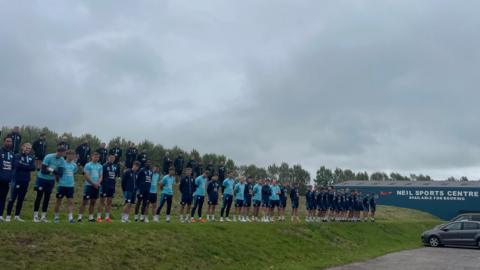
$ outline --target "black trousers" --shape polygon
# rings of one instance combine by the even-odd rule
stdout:
[[[17,201],[16,205],[15,216],[19,216],[23,206],[23,203],[27,193],[29,184],[28,182],[24,182],[22,183],[14,183],[13,182],[11,195],[7,205],[7,215],[11,215],[13,208],[13,204]]]
[[[166,215],[170,215],[171,211],[172,201],[173,197],[172,195],[162,194],[162,195],[159,207],[157,209],[156,214],[159,215],[166,201],[167,205]]]
[[[202,216],[202,210],[205,196],[195,196],[194,199],[194,205],[191,211],[191,217],[193,218],[198,207],[198,217],[201,218]]]
[[[3,214],[5,207],[6,200],[10,187],[10,182],[0,180],[0,216],[3,216]]]
[[[223,200],[221,211],[221,217],[224,217],[225,209],[226,211],[226,217],[229,217],[229,211],[230,213],[231,206],[233,202],[233,196],[231,195],[224,195]]]

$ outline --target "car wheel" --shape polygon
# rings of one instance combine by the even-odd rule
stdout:
[[[434,236],[433,236],[429,238],[429,243],[431,247],[439,247],[440,245],[440,241],[438,237]]]

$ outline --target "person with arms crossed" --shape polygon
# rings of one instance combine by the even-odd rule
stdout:
[[[279,185],[280,190],[279,199],[279,208],[278,206],[279,212],[279,220],[281,221],[285,221],[285,211],[287,204],[288,183],[289,182],[285,182],[281,185]]]
[[[153,167],[152,181],[150,187],[150,191],[148,197],[148,203],[145,215],[146,215],[145,222],[148,222],[148,211],[149,207],[151,207],[151,211],[153,218],[155,222],[158,222],[158,219],[155,220],[157,207],[157,196],[158,188],[160,177],[160,169],[157,165]]]
[[[225,216],[225,220],[229,222],[230,222],[229,215],[234,195],[234,184],[235,186],[234,172],[229,170],[228,174],[228,178],[223,181],[222,186],[223,194],[223,198],[221,212],[220,222],[224,222],[224,214],[226,214]]]
[[[278,216],[280,215],[280,211],[279,207],[280,201],[280,194],[281,192],[277,182],[274,178],[272,181],[271,187],[270,185],[271,193],[269,198],[270,202],[270,220],[271,222],[275,222],[275,217],[274,219],[275,214],[274,213],[276,207],[278,210]]]
[[[253,220],[253,215],[251,221],[249,217],[250,211],[250,209],[252,204],[253,188],[253,178],[248,176],[247,181],[245,185],[244,198],[243,216],[244,214],[245,221],[250,222]]]
[[[181,200],[180,205],[181,203],[180,218],[180,222],[185,222],[189,220],[188,218],[188,214],[189,214],[191,210],[191,206],[193,199],[193,193],[195,189],[195,180],[192,175],[192,169],[190,168],[186,168],[185,176],[180,180],[179,188],[181,195]],[[185,213],[185,217],[183,216]]]
[[[64,156],[66,151],[63,146],[58,146],[56,153],[52,153],[45,156],[44,161],[43,159],[41,170],[37,173],[36,190],[36,198],[34,204],[34,216],[33,221],[37,223],[38,222],[48,222],[46,215],[48,208],[50,197],[55,183],[55,179],[62,178],[65,167],[65,161]],[[38,211],[43,197],[42,211],[41,218],[38,217]]]
[[[238,217],[238,221],[242,222],[246,222],[245,218],[242,216],[242,212],[245,198],[244,192],[245,194],[245,179],[242,175],[240,178],[239,176],[239,182],[234,186],[235,202],[235,212],[233,218],[233,222],[237,222],[237,215]]]
[[[300,196],[299,193],[299,188],[298,183],[294,183],[293,187],[290,191],[290,197],[292,209],[291,220],[292,222],[295,221],[299,222],[300,220],[298,215],[299,201]]]
[[[194,201],[194,205],[191,211],[191,221],[192,223],[196,222],[195,218],[194,217],[196,211],[198,207],[198,221],[202,223],[206,222],[206,220],[202,218],[202,210],[205,197],[206,185],[209,173],[209,171],[205,170],[202,175],[198,176],[195,180],[195,185],[196,189],[194,193],[193,194]]]
[[[66,153],[66,158],[63,175],[59,179],[57,188],[56,201],[54,209],[54,223],[59,223],[59,212],[61,204],[63,198],[66,197],[67,201],[68,211],[68,219],[70,223],[74,223],[73,212],[73,200],[75,183],[74,174],[77,172],[76,155],[75,151],[69,149]]]
[[[101,186],[103,179],[103,166],[99,162],[99,153],[94,152],[91,158],[91,162],[89,162],[85,165],[83,170],[85,182],[84,183],[84,191],[83,200],[81,205],[79,211],[77,222],[82,222],[83,213],[87,204],[89,204],[88,215],[89,213],[88,220],[90,222],[95,222],[94,215],[93,213],[95,209],[96,200],[98,199],[99,195],[99,187]],[[97,222],[102,222],[101,216],[98,216],[99,213],[97,213]],[[82,164],[83,160],[79,163]]]
[[[262,187],[262,204],[263,216],[262,221],[265,222],[269,222],[270,220],[270,215],[269,217],[270,211],[270,199],[269,199],[271,195],[270,180],[271,179],[265,179],[264,183]]]
[[[23,222],[24,220],[20,218],[20,214],[26,194],[28,190],[28,186],[31,178],[31,172],[35,170],[34,158],[30,155],[31,149],[30,143],[24,143],[22,146],[22,153],[15,155],[14,162],[14,175],[11,184],[11,193],[9,201],[8,200],[6,221],[9,222],[11,219],[11,215],[13,208],[13,204],[17,201],[14,219],[14,221],[18,221]]]
[[[157,221],[159,220],[160,213],[166,201],[167,205],[166,216],[166,222],[170,222],[170,218],[172,202],[173,198],[173,185],[175,181],[175,168],[171,167],[168,172],[168,175],[164,176],[160,184],[160,186],[162,190],[161,195],[161,199],[159,207],[157,208],[156,215],[154,220]]]
[[[116,179],[120,177],[120,165],[117,163],[115,163],[115,158],[116,158],[114,154],[109,154],[107,161],[103,166],[103,180],[100,187],[100,199],[98,208],[97,213],[97,219],[102,220],[102,213],[105,209],[105,221],[110,224],[111,221],[110,212],[113,199],[115,192],[116,183]]]
[[[134,161],[131,169],[127,169],[124,173],[122,177],[122,189],[125,200],[121,219],[122,223],[128,223],[132,204],[135,204],[136,193],[136,189],[135,185],[137,181],[138,176],[138,172],[140,168],[140,162]]]
[[[207,221],[215,221],[215,209],[218,204],[218,191],[219,189],[218,176],[216,173],[209,182],[207,187],[208,201]]]
[[[314,221],[315,201],[315,194],[314,189],[312,185],[310,185],[309,184],[308,189],[305,195],[306,201],[306,208],[307,212],[305,221],[307,222],[311,222]]]

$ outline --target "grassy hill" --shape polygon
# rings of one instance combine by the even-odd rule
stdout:
[[[24,223],[8,223],[0,224],[0,269],[194,269],[322,269],[327,267],[375,257],[391,252],[420,246],[419,236],[422,231],[441,222],[430,215],[412,210],[380,206],[378,210],[378,221],[374,223],[303,223],[248,224],[230,223],[180,224],[175,215],[173,223],[145,224],[135,223],[123,224],[118,221],[122,199],[118,195],[114,202],[113,216],[116,221],[111,224],[67,224],[64,214],[61,224],[35,224],[31,222],[34,191],[29,191],[22,215],[28,221]],[[77,210],[81,195],[81,176],[79,178],[76,196]],[[178,213],[178,199],[176,195],[173,212]]]

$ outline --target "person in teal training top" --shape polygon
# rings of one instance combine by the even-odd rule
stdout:
[[[159,220],[155,220],[157,205],[157,201],[158,185],[160,185],[160,169],[158,166],[154,166],[153,169],[153,173],[152,178],[149,195],[148,198],[148,204],[146,212],[146,216],[145,220],[147,223],[148,219],[148,210],[151,206],[151,211],[153,218],[156,223]]]
[[[238,217],[238,221],[242,222],[246,222],[245,217],[242,216],[242,210],[244,203],[245,183],[245,178],[243,177],[239,177],[239,183],[238,183],[234,186],[235,202],[235,214],[233,217],[233,221],[236,222],[237,220],[237,215]]]
[[[281,190],[277,183],[277,182],[274,178],[270,187],[271,189],[271,193],[269,198],[270,202],[270,215],[268,215],[272,218],[269,220],[273,222],[275,221],[274,216],[274,212],[275,208],[279,209],[280,197]]]
[[[161,188],[162,188],[160,204],[156,212],[156,216],[154,217],[154,221],[158,221],[160,213],[166,201],[167,205],[166,216],[166,222],[170,222],[170,218],[171,210],[173,195],[173,185],[175,181],[175,169],[174,167],[170,167],[168,171],[168,175],[164,176],[160,184]]]
[[[196,188],[195,192],[193,193],[194,201],[194,205],[191,211],[191,222],[196,222],[195,217],[194,219],[195,212],[198,207],[198,216],[199,220],[198,221],[202,223],[206,222],[206,220],[202,218],[202,210],[205,197],[206,189],[206,184],[208,179],[209,171],[205,170],[202,175],[198,176],[195,180],[195,184]]]
[[[259,213],[262,199],[262,180],[260,179],[259,178],[256,182],[256,183],[253,188],[253,209],[254,221],[256,221],[256,222],[260,221],[259,217]]]
[[[84,194],[82,203],[80,207],[77,222],[82,222],[82,218],[85,207],[89,202],[89,206],[88,213],[89,213],[88,220],[90,222],[95,222],[94,218],[93,213],[95,206],[96,201],[99,196],[99,188],[101,184],[103,177],[103,166],[99,162],[99,154],[95,151],[91,158],[91,162],[87,163],[84,168],[84,176],[85,180],[84,187]],[[100,222],[102,220],[97,220]]]
[[[233,171],[229,171],[227,176],[229,177],[225,179],[222,184],[223,194],[223,200],[222,204],[220,222],[224,222],[224,216],[226,217],[226,221],[231,221],[229,218],[229,214],[230,210],[233,200],[233,189],[235,184],[234,173]]]
[[[74,174],[77,172],[76,155],[75,151],[69,149],[66,153],[66,160],[63,174],[58,183],[56,198],[56,203],[54,209],[54,222],[57,223],[59,222],[59,211],[61,204],[62,200],[64,197],[67,199],[68,213],[68,219],[70,223],[74,223],[73,212],[73,203],[74,189],[75,183]]]

